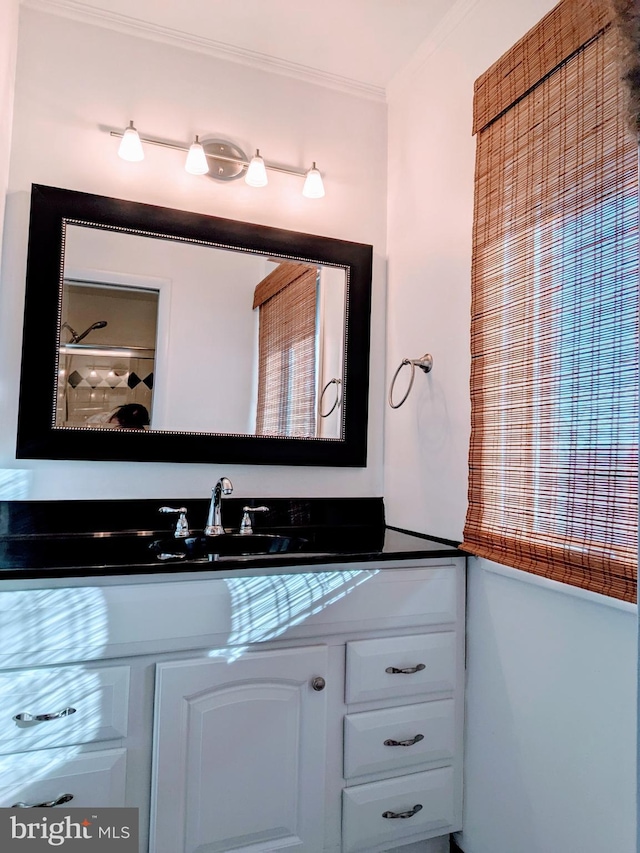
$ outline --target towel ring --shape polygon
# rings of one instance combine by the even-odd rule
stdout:
[[[433,364],[433,357],[428,353],[417,359],[410,359],[406,358],[402,360],[394,375],[389,389],[388,402],[391,408],[396,409],[402,406],[410,394],[415,378],[415,369],[417,365],[423,372],[428,373],[432,370]],[[393,391],[398,376],[400,372],[405,365],[411,365],[411,373],[409,383],[406,391],[401,400],[397,403],[393,403]]]
[[[320,395],[319,410],[322,408],[322,403],[325,393],[332,384],[336,384],[336,399],[329,411],[323,414],[321,410],[319,413],[321,418],[326,418],[334,411],[340,401],[340,390],[341,380],[337,378],[332,378],[324,387]]]

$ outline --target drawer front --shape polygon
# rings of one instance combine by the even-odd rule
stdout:
[[[48,669],[34,669],[0,673],[0,754],[121,738],[127,735],[129,666],[92,669],[74,666]],[[49,717],[49,719],[15,721],[15,715],[28,715],[32,717]]]
[[[453,691],[455,684],[455,632],[440,632],[422,635],[347,642],[346,703],[417,696],[435,692]]]
[[[121,807],[125,805],[126,749],[107,750],[78,754],[72,749],[49,749],[24,754],[19,756],[7,755],[0,757],[0,807],[5,808],[22,803],[28,805],[53,804],[67,794],[73,798],[59,804],[68,807]]]
[[[343,853],[368,853],[379,848],[386,849],[405,842],[442,834],[453,824],[453,769],[447,767],[378,782],[343,789]],[[404,815],[404,817],[392,817],[392,815]]]
[[[449,699],[380,710],[346,715],[344,728],[345,754],[344,771],[346,779],[369,774],[405,769],[435,761],[452,761],[454,752],[454,700]]]

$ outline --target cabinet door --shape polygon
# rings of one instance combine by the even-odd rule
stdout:
[[[327,675],[327,647],[319,646],[294,649],[249,652],[229,664],[225,657],[167,663],[157,665],[151,833],[150,853],[222,853],[226,851],[259,851],[280,850],[322,853],[323,841],[326,710],[325,692],[312,689],[312,678]]]

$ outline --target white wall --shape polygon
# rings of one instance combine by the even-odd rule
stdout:
[[[633,614],[535,584],[491,575],[485,562],[472,560],[469,573],[468,674],[464,830],[459,843],[467,853],[601,853],[606,850],[630,853],[634,849],[635,707],[635,620]],[[385,496],[388,520],[392,524],[458,540],[462,538],[467,498],[467,460],[470,412],[468,391],[471,239],[475,142],[471,135],[473,81],[555,4],[555,0],[459,0],[437,31],[392,84],[389,95],[388,298],[387,382],[403,357],[416,357],[429,350],[435,358],[431,375],[417,374],[413,392],[401,410],[387,410],[385,422]],[[399,379],[398,394],[405,388],[407,368]]]
[[[9,179],[9,161],[12,129],[19,10],[19,0],[0,0],[0,259],[2,258],[3,240],[3,227],[6,195]],[[10,377],[0,374],[0,410],[6,410],[10,394],[9,388],[11,383]],[[11,496],[20,494],[20,489],[8,491],[8,483],[12,482],[12,477],[7,482],[0,469],[0,489],[5,487]],[[5,363],[8,356],[8,348],[0,335],[0,363]]]
[[[636,793],[636,649],[637,615],[634,607],[593,594],[582,597],[557,591],[565,586],[551,582],[544,586],[529,582],[526,574],[511,569],[511,577],[493,573],[494,564],[471,558],[468,573],[468,618],[465,777],[465,805],[460,846],[468,853],[634,853]]]
[[[0,435],[0,467],[28,468],[32,474],[28,498],[95,498],[205,495],[220,474],[231,476],[238,494],[291,495],[369,495],[382,493],[382,420],[386,231],[386,105],[164,44],[68,20],[22,7],[21,16],[6,234],[7,248],[0,295],[0,338],[4,339],[0,376],[6,391]],[[372,368],[369,463],[366,469],[338,469],[184,464],[71,462],[14,460],[29,194],[32,182],[174,207],[366,243],[374,245],[374,303],[372,327]],[[143,164],[125,163],[116,156],[117,144],[100,126],[124,127],[133,118],[141,133],[187,143],[195,133],[231,139],[249,153],[259,146],[266,159],[304,169],[314,159],[325,175],[327,196],[319,201],[302,198],[300,179],[271,172],[269,187],[255,191],[241,182],[226,184],[185,174],[182,153],[151,147]]]
[[[0,250],[2,245],[2,227],[4,215],[4,207],[5,195],[8,184],[10,149],[14,94],[17,39],[18,32],[19,0],[0,0]]]

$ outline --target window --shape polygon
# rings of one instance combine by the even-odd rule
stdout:
[[[257,286],[254,297],[254,309],[259,307],[258,387],[256,434],[310,437],[316,436],[316,354],[317,268],[300,263],[283,262]]]
[[[564,0],[477,81],[474,114],[477,145],[472,294],[472,423],[469,504],[463,547],[473,554],[625,600],[635,600],[637,549],[638,312],[638,190],[637,141],[626,128],[618,63],[619,35],[608,19],[607,5],[590,0]]]

